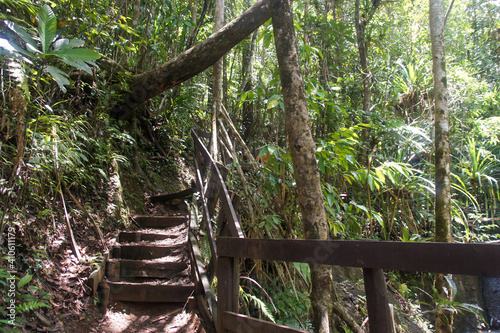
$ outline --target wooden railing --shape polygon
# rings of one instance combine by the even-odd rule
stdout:
[[[207,133],[193,130],[192,135],[194,143],[194,160],[196,176],[196,185],[199,196],[192,208],[189,232],[189,242],[191,251],[192,267],[198,295],[204,295],[208,304],[208,309],[200,308],[206,317],[210,317],[216,326],[218,317],[217,312],[218,306],[211,285],[218,267],[218,253],[215,239],[219,235],[225,235],[242,239],[243,235],[233,204],[236,194],[227,190],[224,180],[227,172],[224,166],[215,164],[207,149],[200,137],[210,138]],[[199,227],[205,232],[210,251],[209,262],[205,269],[202,253],[195,233]],[[213,221],[217,205],[220,206],[215,223],[217,234],[214,228]],[[201,226],[197,221],[198,215],[198,207],[202,214]],[[205,303],[198,298],[198,303],[201,307]]]
[[[455,274],[489,277],[500,277],[500,244],[416,243],[408,242],[356,241],[340,241],[256,239],[240,239],[221,237],[217,241],[219,260],[218,283],[224,286],[229,285],[228,290],[234,290],[230,281],[236,280],[231,274],[239,274],[229,264],[228,260],[236,258],[247,258],[273,261],[271,260],[355,267],[363,268],[370,332],[391,332],[391,325],[385,280],[383,270],[393,270]],[[245,330],[245,326],[252,328],[253,321],[247,321],[238,317],[240,325],[245,325],[239,331],[224,322],[226,317],[235,316],[230,312],[237,312],[237,304],[222,300],[222,296],[232,299],[233,295],[223,295],[219,294],[219,317],[224,316],[222,325],[227,332],[252,332],[252,330]],[[230,324],[234,321],[232,317]],[[229,306],[225,307],[226,302]]]
[[[244,238],[239,222],[232,205],[230,193],[226,187],[221,173],[197,134],[193,130],[193,136],[195,147],[195,163],[197,175],[197,182],[203,214],[203,226],[207,232],[211,250],[210,277],[217,273],[217,298],[216,311],[212,313],[218,332],[263,332],[305,332],[300,330],[278,325],[238,314],[239,278],[239,260],[245,258],[273,261],[282,261],[356,267],[361,267],[363,271],[370,332],[392,333],[392,326],[384,274],[384,270],[393,270],[467,275],[500,278],[500,244],[388,242],[365,240],[357,241],[262,239],[252,239]],[[217,221],[218,230],[225,230],[217,238],[214,232],[210,217],[213,213],[217,198],[221,207]],[[207,170],[211,171],[205,188]]]

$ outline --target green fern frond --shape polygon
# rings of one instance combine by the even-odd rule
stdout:
[[[35,301],[28,301],[30,302],[23,303],[16,306],[16,309],[18,313],[28,312],[31,311],[46,307],[50,307],[49,305],[43,302]]]
[[[245,296],[252,300],[253,302],[256,306],[262,313],[265,317],[274,323],[276,323],[274,317],[269,309],[269,307],[261,300],[255,296],[247,293],[246,294]]]

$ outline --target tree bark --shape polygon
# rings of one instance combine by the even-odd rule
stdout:
[[[363,110],[362,123],[369,123],[368,113],[369,113],[371,106],[371,73],[368,68],[368,42],[366,38],[366,27],[380,4],[380,0],[374,0],[368,13],[363,13],[363,19],[360,19],[360,0],[355,0],[355,25],[361,70],[363,86]],[[361,148],[359,159],[360,164],[367,167],[368,161],[368,156],[371,149],[369,146],[371,128],[363,128],[361,135],[362,142],[366,146]]]
[[[434,89],[435,127],[435,184],[436,190],[435,213],[435,242],[452,242],[451,222],[450,157],[449,130],[449,120],[448,97],[447,82],[445,64],[444,41],[444,29],[443,6],[442,0],[429,0],[429,14],[433,64]],[[436,332],[452,332],[453,315],[450,311],[442,310],[438,309],[436,316]],[[436,274],[435,282],[435,286],[442,297],[447,298],[447,292],[450,288],[443,274]]]
[[[254,86],[252,78],[253,69],[252,62],[256,43],[258,35],[258,29],[252,35],[251,41],[249,46],[243,52],[243,57],[242,76],[243,78],[242,83],[239,89],[240,93],[253,90]],[[253,101],[248,101],[243,104],[242,120],[242,124],[244,129],[243,135],[245,142],[250,142],[253,136],[254,128],[254,105]]]
[[[238,18],[234,20],[204,41],[198,44],[176,57],[150,71],[133,77],[129,85],[129,91],[122,95],[122,100],[113,107],[111,111],[112,115],[120,119],[127,119],[131,116],[131,112],[144,102],[166,90],[189,79],[213,65],[219,59],[252,32],[267,21],[270,17],[269,4],[271,0],[261,0],[256,3]]]
[[[371,104],[370,73],[368,69],[367,60],[367,44],[365,32],[367,23],[369,23],[365,20],[360,20],[360,0],[355,0],[355,22],[357,41],[361,70],[363,85],[363,111],[366,112],[370,111]]]
[[[141,0],[135,0],[134,13],[134,15],[132,23],[132,28],[135,30],[137,30],[139,19],[141,3]],[[135,39],[135,36],[133,36],[133,39]]]
[[[210,152],[215,162],[218,160],[218,133],[217,126],[218,114],[220,114],[222,107],[223,79],[223,59],[219,59],[213,66],[213,85],[212,92],[213,96],[212,101],[212,125],[211,123],[212,130],[211,132],[212,136],[210,148]],[[219,31],[224,25],[224,0],[216,0],[215,8],[214,12],[215,20],[214,28],[215,32]]]
[[[310,123],[298,53],[291,7],[289,0],[273,0],[271,8],[276,47],[286,114],[286,130],[294,171],[294,175],[298,191],[298,198],[306,239],[327,239],[329,229],[324,206],[318,167],[315,152],[315,144],[310,127]],[[312,284],[311,301],[313,312],[313,326],[317,332],[329,333],[329,316],[332,306],[332,296],[331,271],[329,267],[316,264],[313,259],[310,264]]]
[[[13,183],[16,177],[19,175],[21,163],[24,155],[26,142],[26,119],[25,115],[27,102],[22,93],[21,89],[15,88],[12,92],[12,109],[17,118],[16,130],[17,148],[17,153],[15,158],[14,165],[12,170],[11,181]]]

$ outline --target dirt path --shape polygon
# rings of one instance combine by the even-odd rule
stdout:
[[[203,325],[196,310],[190,310],[181,303],[173,303],[169,304],[161,303],[145,303],[123,302],[117,302],[109,305],[108,310],[101,322],[89,332],[109,333],[130,332],[166,332],[170,333],[179,332],[203,332]]]

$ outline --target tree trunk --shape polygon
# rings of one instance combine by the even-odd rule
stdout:
[[[253,34],[251,40],[250,45],[244,49],[243,54],[243,58],[242,75],[243,79],[239,91],[241,93],[250,91],[254,89],[252,77],[253,68],[252,63],[254,53],[257,39],[258,35],[258,29]],[[244,129],[243,137],[246,142],[250,142],[252,140],[254,129],[254,105],[253,101],[248,101],[243,104],[242,120],[242,124]]]
[[[355,0],[355,25],[360,63],[362,75],[363,89],[363,114],[361,118],[363,123],[370,123],[368,116],[371,106],[371,74],[368,68],[368,62],[367,58],[368,48],[368,43],[366,37],[366,27],[380,4],[380,0],[374,0],[368,12],[362,12],[363,19],[360,19],[360,0]],[[361,135],[361,140],[364,146],[360,151],[359,161],[362,166],[367,166],[368,162],[368,156],[371,149],[369,145],[370,141],[370,128],[363,128]]]
[[[370,73],[368,69],[367,60],[367,44],[365,32],[366,26],[368,22],[364,20],[362,22],[360,19],[360,0],[355,0],[355,22],[357,41],[361,70],[363,85],[363,110],[365,113],[369,112],[371,105]]]
[[[450,159],[448,94],[446,78],[444,43],[444,29],[443,6],[442,0],[429,0],[429,7],[430,30],[431,38],[433,65],[434,87],[435,127],[435,183],[436,191],[435,214],[435,240],[438,242],[452,242],[451,223],[451,201],[450,178]],[[438,309],[436,316],[436,332],[452,332],[452,312]],[[446,290],[450,290],[449,286],[443,274],[436,274],[435,286],[442,297],[448,297]]]
[[[194,35],[197,25],[198,7],[198,0],[192,0],[191,4],[192,8],[191,15],[192,16],[191,19],[192,26],[190,30],[190,36]]]
[[[122,95],[122,100],[114,106],[111,112],[114,116],[120,119],[127,119],[131,116],[131,112],[141,104],[153,97],[168,89],[189,79],[213,65],[219,59],[247,36],[264,23],[270,18],[269,3],[272,0],[260,0],[239,17],[228,24],[223,28],[205,40],[176,57],[154,69],[142,74],[133,77],[129,86],[129,91]]]
[[[135,30],[137,30],[139,19],[141,3],[141,0],[135,0],[134,13],[134,15],[132,23],[132,28]],[[135,40],[135,35],[132,35],[133,40]]]
[[[209,6],[209,0],[204,0],[203,4],[203,8],[199,18],[198,18],[196,22],[197,8],[196,11],[193,7],[192,17],[194,26],[193,26],[186,44],[187,48],[191,48],[195,42],[197,36],[200,28],[203,23],[204,20]],[[197,0],[195,0],[195,4],[192,6],[197,6]]]
[[[298,53],[291,8],[288,0],[274,0],[271,9],[280,74],[285,106],[286,122],[286,131],[297,185],[299,206],[302,216],[306,239],[327,239],[329,229],[324,208],[323,197],[315,152],[315,144],[310,127],[310,123]],[[332,306],[331,270],[328,266],[324,266],[310,262],[312,285],[311,300],[313,311],[313,326],[317,332],[329,333],[329,316]]]
[[[212,101],[212,120],[211,129],[212,137],[211,141],[210,152],[215,162],[218,160],[218,153],[217,124],[218,114],[220,114],[222,107],[223,79],[223,59],[219,59],[213,66],[213,85],[212,92],[213,96]],[[224,25],[224,0],[216,0],[214,15],[215,15],[215,23],[214,28],[215,32],[219,31]]]
[[[11,177],[11,182],[14,183],[14,181],[19,174],[20,170],[21,163],[23,159],[25,149],[26,139],[26,125],[25,118],[26,108],[27,102],[22,93],[21,89],[15,87],[12,92],[12,109],[14,113],[17,118],[16,130],[17,148],[17,153],[15,159]]]

